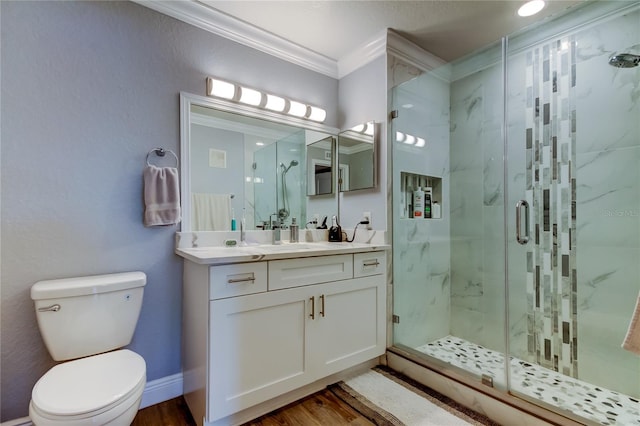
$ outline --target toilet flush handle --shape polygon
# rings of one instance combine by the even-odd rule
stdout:
[[[40,312],[44,312],[51,311],[56,312],[60,310],[61,308],[62,307],[58,304],[56,304],[46,307],[38,308],[39,313]]]

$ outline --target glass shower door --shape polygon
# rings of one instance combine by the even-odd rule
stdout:
[[[513,394],[569,415],[600,424],[638,425],[640,417],[640,357],[621,348],[640,288],[640,107],[639,102],[640,68],[618,68],[608,65],[609,58],[616,52],[640,53],[640,12],[637,4],[570,30],[559,30],[543,41],[528,40],[534,33],[513,37],[507,51],[507,97],[508,273],[509,350],[510,354],[510,389]]]
[[[395,322],[393,333],[395,346],[474,380],[493,383],[494,387],[506,389],[505,356],[504,178],[502,124],[502,68],[492,59],[495,54],[501,55],[501,45],[488,49],[486,58],[470,62],[488,64],[467,72],[468,64],[452,64],[420,75],[394,88],[392,97],[397,116],[392,122],[393,188],[393,285]],[[428,213],[416,203],[424,194],[430,193],[432,207]],[[435,210],[440,210],[439,218],[434,217]]]

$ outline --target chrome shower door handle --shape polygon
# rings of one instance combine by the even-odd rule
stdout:
[[[525,200],[519,200],[516,205],[516,239],[519,244],[524,245],[528,243],[530,236],[529,206],[528,202]],[[524,237],[521,232],[522,228],[521,220],[522,216],[523,209],[524,207],[525,223],[525,230]]]

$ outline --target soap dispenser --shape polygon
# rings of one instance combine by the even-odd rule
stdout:
[[[336,215],[332,216],[332,224],[328,232],[328,241],[331,242],[341,242],[342,240],[342,230],[338,223],[337,219]]]

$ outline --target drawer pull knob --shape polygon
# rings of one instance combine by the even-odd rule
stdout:
[[[315,319],[315,297],[311,297],[310,299],[311,303],[311,312],[309,315],[309,316],[312,320]]]
[[[376,267],[379,266],[380,262],[379,264],[378,260],[373,260],[375,261],[367,261],[363,262],[363,267],[367,267],[374,266]]]
[[[255,282],[255,277],[252,275],[253,276],[242,278],[228,279],[228,284],[233,284],[247,282]]]

